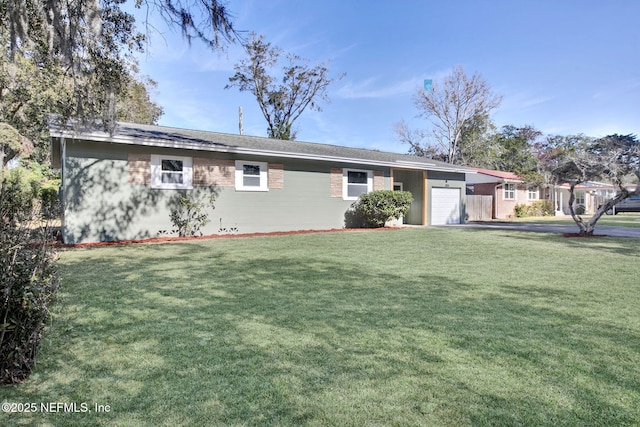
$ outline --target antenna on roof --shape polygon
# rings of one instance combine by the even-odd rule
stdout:
[[[241,105],[239,108],[239,134],[242,135],[243,135],[243,113]]]

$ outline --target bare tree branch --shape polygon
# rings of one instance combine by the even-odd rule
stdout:
[[[426,92],[420,88],[414,96],[414,102],[419,111],[421,116],[431,120],[433,136],[438,143],[447,147],[447,154],[446,161],[451,164],[459,161],[460,146],[465,127],[471,121],[480,117],[489,117],[489,113],[498,107],[503,97],[493,94],[489,85],[480,75],[476,73],[470,77],[466,75],[462,66],[454,67],[452,74],[446,77],[442,83],[434,83],[432,90]]]

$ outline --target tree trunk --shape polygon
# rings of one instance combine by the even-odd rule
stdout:
[[[593,236],[595,229],[595,224],[591,224],[591,221],[590,221],[585,224],[584,223],[584,228],[581,228],[580,234],[581,236],[588,237]]]
[[[579,232],[580,236],[589,236],[593,234],[593,226],[588,227],[580,216],[576,214],[573,204],[575,200],[574,190],[578,182],[572,183],[570,185],[569,194],[570,194],[568,202],[569,208],[570,213],[574,221],[579,228]]]
[[[575,184],[571,184],[570,190],[569,207],[572,217],[580,229],[580,236],[593,236],[596,224],[603,214],[614,207],[617,203],[626,198],[630,195],[629,191],[625,188],[621,186],[620,191],[614,198],[610,199],[599,207],[591,218],[586,223],[581,217],[574,212],[573,203],[575,199],[574,194],[574,190]]]

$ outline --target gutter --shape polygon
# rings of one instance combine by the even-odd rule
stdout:
[[[499,218],[498,211],[498,188],[504,186],[504,183],[500,183],[494,186],[494,199],[495,209],[494,207],[495,215],[495,219],[497,219]]]

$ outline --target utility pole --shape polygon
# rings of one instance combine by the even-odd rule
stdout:
[[[243,113],[241,105],[239,108],[239,134],[242,135],[243,135]]]

